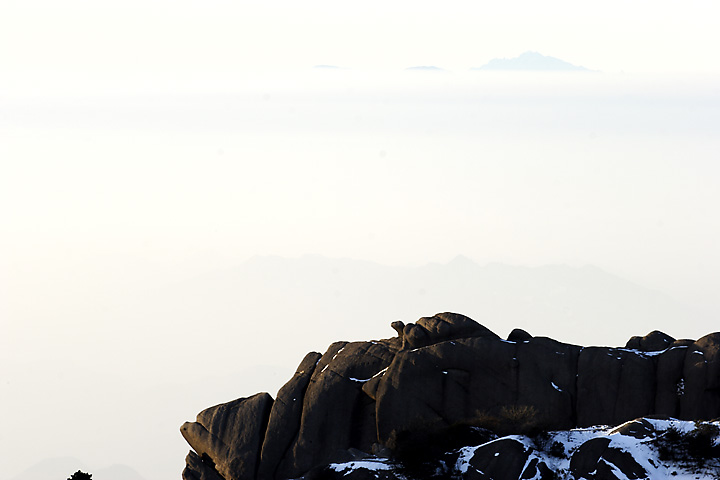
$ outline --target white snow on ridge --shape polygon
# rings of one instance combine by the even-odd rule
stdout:
[[[695,422],[673,419],[663,420],[646,418],[645,420],[651,424],[658,431],[665,431],[671,428],[677,431],[681,434],[686,434],[692,432],[696,427]],[[720,422],[714,421],[716,422],[702,422],[705,423],[711,423],[716,425]]]
[[[707,425],[720,428],[720,421],[704,422],[685,421],[673,419],[662,420],[645,418],[638,422],[633,420],[617,426],[599,426],[561,431],[552,431],[533,437],[514,435],[495,438],[480,445],[466,446],[456,450],[457,459],[448,474],[463,477],[467,474],[481,473],[473,463],[473,459],[478,451],[493,443],[515,441],[522,445],[527,457],[523,471],[533,462],[543,463],[556,474],[558,479],[569,480],[573,478],[570,466],[572,456],[585,443],[594,439],[606,439],[610,448],[629,454],[646,473],[648,479],[697,480],[718,480],[720,476],[720,458],[703,458],[699,464],[693,454],[680,460],[660,460],[660,452],[669,445],[670,437],[663,439],[666,432],[671,431],[687,439],[686,435],[694,435],[697,429],[704,426],[703,433],[708,434]],[[369,457],[342,463],[329,464],[328,468],[345,476],[359,470],[370,471],[370,478],[391,477],[406,480],[399,465],[385,458]],[[600,459],[619,479],[627,479],[626,475],[619,469],[624,467],[613,458],[612,450]],[[720,443],[720,434],[710,429],[712,445]],[[504,448],[491,448],[497,458],[503,456]],[[539,480],[542,471],[538,467],[533,478],[527,480]],[[487,458],[488,450],[484,450],[481,458]],[[645,430],[652,431],[646,436],[640,434]],[[627,432],[639,432],[638,438]],[[361,472],[364,479],[366,474]]]
[[[524,436],[512,435],[495,439],[481,445],[464,447],[458,450],[458,458],[454,468],[457,473],[464,474],[473,467],[471,461],[477,450],[486,445],[502,440],[513,439],[532,451],[525,465],[535,458],[544,463],[562,478],[569,478],[570,457],[583,444],[591,439],[604,437],[610,440],[609,446],[628,453],[648,474],[650,479],[699,480],[717,480],[720,476],[720,459],[707,459],[701,468],[690,461],[686,464],[677,462],[660,460],[658,451],[654,439],[671,429],[682,435],[691,434],[697,427],[696,422],[671,419],[666,420],[644,419],[655,429],[655,434],[647,438],[637,438],[619,433],[619,429],[633,421],[615,427],[601,426],[563,431],[549,432],[542,446],[538,445],[535,440]],[[619,478],[626,478],[614,465],[608,464]],[[710,424],[720,427],[720,420],[701,424]],[[720,435],[713,440],[714,445],[720,444]],[[559,452],[558,444],[562,446],[563,452]]]
[[[374,459],[370,460],[359,460],[342,463],[334,463],[329,465],[328,468],[344,474],[346,475],[357,469],[362,469],[374,471],[389,470],[396,468],[395,465],[383,460],[377,460]]]

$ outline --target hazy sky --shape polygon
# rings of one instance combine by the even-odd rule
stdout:
[[[362,69],[393,71],[415,65],[435,65],[460,72],[480,65],[495,57],[512,57],[530,49],[594,69],[609,72],[719,72],[716,49],[720,35],[715,24],[717,5],[709,0],[637,2],[613,0],[600,4],[572,1],[482,3],[469,1],[368,1],[364,2],[312,1],[301,2],[281,1],[255,2],[222,0],[204,1],[172,1],[154,0],[96,1],[4,0],[0,22],[0,86],[19,88],[75,87],[85,91],[101,87],[171,89],[200,83],[233,81],[258,72],[305,68],[320,63]]]
[[[2,437],[0,470],[13,476],[43,458],[71,455],[99,468],[116,462],[134,465],[146,478],[179,478],[185,447],[176,428],[207,405],[281,384],[307,350],[323,348],[314,329],[321,324],[326,339],[343,330],[342,319],[321,317],[322,295],[287,305],[293,318],[267,319],[260,327],[229,305],[244,296],[232,283],[193,298],[178,286],[236,267],[255,255],[294,257],[310,254],[375,261],[387,265],[417,266],[465,255],[480,263],[593,265],[707,313],[720,312],[717,287],[720,282],[720,218],[715,211],[720,202],[720,79],[718,7],[710,1],[668,2],[412,2],[64,1],[4,0],[0,9],[0,379],[0,406],[13,414]],[[530,49],[602,72],[585,74],[497,74],[468,71],[498,57],[514,57]],[[203,324],[228,325],[238,340],[237,352],[192,340],[207,336]],[[270,333],[259,330],[275,320],[296,344],[288,355],[268,355]],[[416,65],[435,65],[450,71],[436,75],[402,71]],[[630,322],[616,325],[620,339],[644,332]],[[363,338],[392,335],[369,321]],[[580,328],[578,338],[592,344],[593,324]],[[347,70],[312,70],[318,64],[339,65]],[[190,301],[182,327],[174,323]],[[201,318],[206,301],[214,318]]]

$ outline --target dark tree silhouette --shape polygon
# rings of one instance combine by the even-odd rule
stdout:
[[[79,470],[66,480],[92,480],[92,474],[86,473]]]

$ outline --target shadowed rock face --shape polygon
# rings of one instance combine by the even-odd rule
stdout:
[[[404,326],[400,321],[391,326],[399,333],[396,338],[366,342],[336,342],[323,354],[309,353],[274,401],[266,392],[201,411],[196,422],[186,423],[180,430],[194,451],[187,456],[184,480],[277,480],[300,477],[314,468],[361,454],[396,449],[398,439],[418,431],[433,431],[456,425],[473,425],[511,433],[526,433],[531,430],[563,430],[579,426],[614,425],[655,413],[683,419],[708,419],[720,416],[720,332],[695,340],[675,340],[659,331],[630,339],[625,348],[582,347],[528,334],[516,328],[507,341],[465,316],[445,312]],[[588,459],[573,466],[579,473],[589,469],[602,457],[629,464],[622,454],[596,442],[580,457]],[[496,461],[495,450],[487,458],[479,454],[474,462],[486,469],[509,468]],[[523,452],[507,449],[502,456],[525,468]],[[546,467],[539,464],[531,467],[541,470]]]
[[[255,477],[257,472],[258,454],[262,445],[273,400],[267,393],[260,393],[252,397],[239,399],[228,403],[209,408],[198,414],[197,421],[192,423],[187,422],[181,428],[181,433],[202,460],[217,471],[225,480],[237,480]]]

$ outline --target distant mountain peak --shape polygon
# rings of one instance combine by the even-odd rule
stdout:
[[[517,57],[511,58],[495,58],[491,60],[486,64],[473,70],[515,71],[591,71],[584,67],[575,65],[560,59],[550,56],[546,56],[534,51],[527,51]]]

